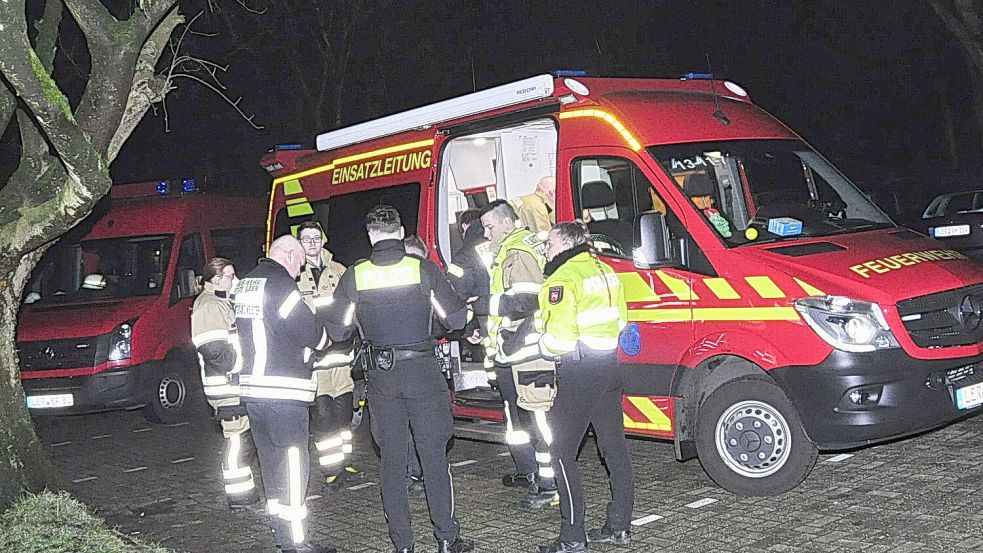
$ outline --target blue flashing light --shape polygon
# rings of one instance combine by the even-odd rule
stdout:
[[[589,73],[585,70],[555,70],[552,74],[556,77],[587,77]]]
[[[684,74],[682,78],[689,80],[713,80],[713,73],[702,73],[690,72]]]
[[[182,179],[182,193],[193,193],[197,191],[197,184],[195,179]]]
[[[300,150],[305,148],[305,146],[301,144],[278,144],[273,147],[273,151],[296,150]]]
[[[167,195],[169,192],[169,181],[160,181],[156,187],[157,193],[160,195]]]

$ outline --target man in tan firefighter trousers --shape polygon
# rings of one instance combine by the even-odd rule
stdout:
[[[554,363],[541,359],[538,347],[537,320],[539,311],[538,295],[542,285],[545,260],[545,247],[541,240],[528,229],[517,226],[518,217],[513,207],[504,200],[497,200],[482,208],[480,220],[493,250],[497,250],[491,269],[490,293],[475,300],[472,304],[475,314],[488,316],[488,332],[485,365],[489,381],[497,385],[503,401],[506,424],[506,437],[517,471],[503,476],[503,486],[526,488],[529,492],[522,502],[525,507],[537,509],[559,504],[549,447],[552,437],[545,414],[549,404],[529,400],[525,385],[544,377],[553,377]]]
[[[331,492],[339,489],[348,482],[362,478],[363,474],[350,463],[353,450],[351,425],[353,412],[353,392],[355,388],[351,373],[353,353],[351,341],[331,345],[323,355],[315,356],[314,373],[317,384],[316,397],[312,408],[311,427],[322,478],[322,491]],[[324,236],[318,222],[308,221],[299,226],[297,236],[305,252],[305,262],[297,279],[302,299],[316,312],[330,303],[340,278],[347,267],[333,260],[332,254],[323,246]]]
[[[235,269],[229,260],[215,257],[203,267],[204,289],[195,301],[191,315],[192,337],[199,359],[204,393],[222,427],[224,440],[222,469],[225,492],[230,510],[235,513],[258,512],[262,511],[250,464],[252,446],[249,431],[249,421],[244,408],[240,403],[237,379],[241,364],[235,328],[235,314],[229,294],[236,281]]]

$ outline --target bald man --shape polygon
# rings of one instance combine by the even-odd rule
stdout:
[[[233,292],[238,334],[242,348],[243,363],[240,375],[240,394],[249,416],[266,494],[270,524],[277,547],[284,553],[332,553],[336,550],[310,541],[307,531],[306,497],[309,475],[309,408],[315,397],[316,381],[312,375],[311,350],[324,350],[329,342],[324,327],[316,322],[314,313],[302,299],[296,280],[305,259],[305,252],[299,241],[290,236],[282,236],[272,243],[267,258],[260,259],[257,267],[238,283]]]
[[[541,236],[542,240],[555,223],[555,198],[556,182],[553,176],[544,176],[537,183],[535,192],[512,199],[511,202],[517,213],[521,223],[533,233]]]

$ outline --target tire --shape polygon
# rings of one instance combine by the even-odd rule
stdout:
[[[150,401],[143,409],[143,415],[150,422],[165,424],[172,424],[190,420],[198,389],[194,384],[194,380],[188,377],[188,372],[180,370],[175,364],[166,364],[161,372],[157,373],[150,381]]]
[[[699,407],[696,429],[696,444],[698,456],[705,471],[722,488],[741,496],[772,496],[787,492],[803,481],[814,465],[818,455],[817,447],[808,440],[803,430],[800,418],[780,387],[770,381],[757,378],[744,378],[727,382],[712,392]]]

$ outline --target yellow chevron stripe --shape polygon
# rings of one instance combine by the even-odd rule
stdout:
[[[761,298],[767,299],[786,298],[785,294],[774,282],[769,276],[751,276],[745,277],[745,281],[754,288]]]
[[[651,286],[637,273],[629,272],[627,273],[618,273],[617,275],[622,284],[625,296],[626,302],[657,301],[661,300],[659,295],[655,293]]]
[[[637,396],[627,396],[627,399],[649,420],[644,423],[650,426],[650,429],[667,431],[671,430],[671,421],[649,398]]]
[[[290,180],[284,181],[283,185],[284,195],[287,196],[302,193],[303,191],[301,184],[299,179],[292,179]]]
[[[727,280],[723,278],[705,278],[703,281],[715,296],[719,299],[723,300],[740,299],[741,296],[737,293]]]
[[[685,281],[671,276],[660,270],[655,272],[676,298],[683,301],[694,300],[699,300],[699,296],[695,293]]]
[[[807,294],[811,296],[825,296],[826,294],[820,290],[805,282],[797,278],[792,278],[803,290]]]

